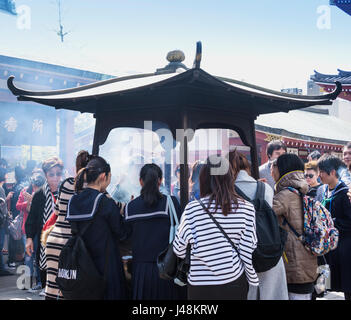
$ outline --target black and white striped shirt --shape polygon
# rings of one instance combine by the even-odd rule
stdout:
[[[246,201],[238,199],[238,208],[235,210],[235,204],[233,203],[231,212],[225,217],[219,208],[213,216],[218,222],[236,246],[240,257],[216,225],[204,210],[198,201],[192,201],[186,207],[182,216],[173,245],[173,249],[176,255],[181,258],[185,258],[188,242],[191,246],[191,264],[188,278],[188,282],[192,285],[219,285],[231,282],[239,278],[244,271],[249,284],[257,287],[259,283],[258,277],[252,264],[252,254],[257,245],[255,214],[255,210],[253,205]],[[209,201],[209,196],[201,199],[207,208]],[[215,204],[211,203],[209,211],[214,212]]]

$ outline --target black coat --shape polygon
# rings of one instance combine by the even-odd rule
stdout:
[[[335,190],[334,196],[331,202],[327,203],[326,208],[330,211],[333,218],[335,227],[339,230],[339,238],[338,247],[334,250],[330,252],[325,256],[330,267],[331,271],[331,290],[336,291],[351,293],[351,218],[351,203],[347,195],[347,191],[348,189],[344,183],[340,183]]]
[[[26,237],[34,239],[37,234],[40,238],[41,231],[43,227],[43,217],[46,199],[43,187],[40,188],[40,189],[35,192],[33,196],[31,205],[25,225],[25,227]]]

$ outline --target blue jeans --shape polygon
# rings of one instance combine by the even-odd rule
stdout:
[[[3,256],[2,251],[4,246],[5,238],[5,222],[0,228],[0,270],[4,270],[5,268],[3,260]]]
[[[36,282],[37,284],[41,284],[39,267],[35,261],[36,253],[38,242],[38,236],[35,236],[33,240],[33,246],[34,250],[31,256],[29,256],[26,252],[25,255],[25,265],[29,267],[31,276],[35,275],[34,274],[34,269],[35,267],[36,278]],[[22,239],[24,243],[24,247],[26,243],[26,237],[27,236],[23,235]]]

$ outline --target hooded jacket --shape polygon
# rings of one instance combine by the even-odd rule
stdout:
[[[303,228],[304,218],[301,197],[287,188],[288,187],[292,187],[307,195],[309,188],[307,183],[305,180],[303,171],[294,171],[285,175],[276,183],[275,188],[276,193],[273,200],[273,209],[277,215],[279,223],[288,233],[288,237],[285,246],[286,259],[284,260],[287,276],[287,284],[297,284],[310,283],[315,281],[317,277],[317,257],[311,254],[297,238],[287,225],[283,225],[284,216],[287,220],[298,233],[303,234]]]

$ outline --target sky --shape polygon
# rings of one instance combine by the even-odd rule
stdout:
[[[202,57],[201,68],[214,75],[228,77],[277,90],[284,88],[298,87],[306,91],[306,83],[315,70],[323,73],[336,74],[338,69],[351,70],[351,44],[349,40],[351,28],[351,17],[336,7],[329,5],[329,0],[252,0],[248,1],[230,0],[179,0],[175,1],[157,0],[62,0],[62,23],[67,34],[63,43],[56,33],[58,29],[58,9],[56,0],[15,0],[17,8],[24,10],[18,17],[0,13],[0,54],[24,58],[118,76],[147,72],[152,72],[168,63],[165,58],[169,51],[177,49],[182,50],[186,57],[184,64],[191,68],[195,55],[196,41],[202,41]]]

